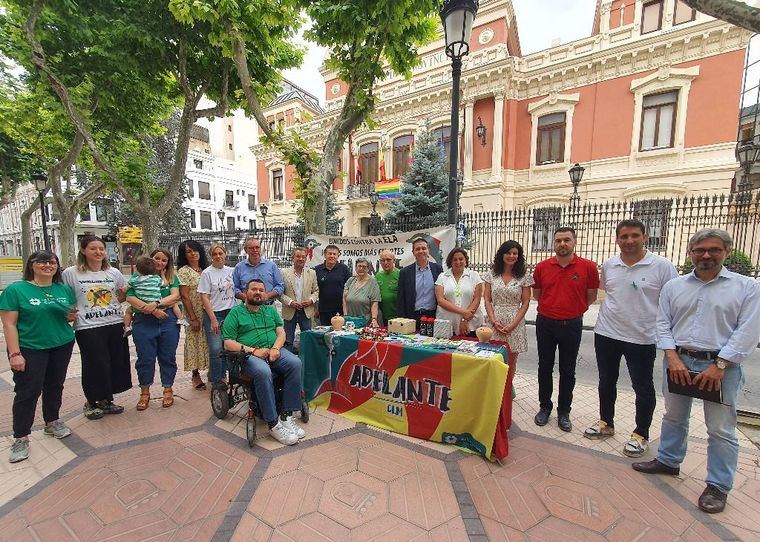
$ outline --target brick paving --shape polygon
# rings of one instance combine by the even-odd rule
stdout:
[[[82,416],[81,364],[75,352],[66,382],[62,415],[75,434],[60,441],[43,434],[40,412],[33,433],[30,460],[12,465],[6,459],[11,442],[12,376],[4,355],[0,361],[0,541],[205,540],[357,540],[613,540],[760,540],[760,452],[750,439],[740,433],[740,460],[735,485],[724,513],[712,516],[700,512],[694,504],[703,487],[706,465],[706,433],[700,408],[693,409],[688,456],[678,477],[647,477],[634,472],[621,452],[634,421],[632,392],[619,390],[616,436],[603,442],[584,439],[581,432],[596,419],[598,406],[595,387],[577,385],[570,434],[558,430],[555,417],[542,429],[533,425],[537,393],[535,377],[517,374],[509,456],[502,466],[438,443],[430,443],[368,427],[322,411],[312,412],[305,439],[294,447],[283,447],[268,437],[265,424],[258,423],[256,447],[249,449],[245,439],[244,404],[219,421],[212,414],[207,392],[193,389],[187,372],[178,373],[175,405],[169,409],[160,408],[160,386],[153,386],[154,400],[146,412],[136,412],[137,388],[120,395],[117,401],[126,407],[125,413],[90,422]],[[663,408],[660,400],[653,425],[652,446],[655,451]]]

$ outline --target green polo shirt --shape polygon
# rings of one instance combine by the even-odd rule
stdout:
[[[61,283],[55,283],[48,287],[40,287],[25,281],[18,281],[7,287],[0,298],[0,310],[18,312],[17,328],[20,346],[27,349],[42,350],[58,347],[74,340],[74,332],[67,320],[68,307],[76,306],[77,301],[73,291],[69,286]]]
[[[387,323],[389,319],[397,317],[396,303],[397,299],[399,275],[400,271],[397,267],[390,272],[386,272],[382,269],[375,274],[375,278],[379,284],[381,296],[381,308],[383,319]]]
[[[246,346],[260,348],[270,348],[275,342],[277,336],[275,328],[283,326],[283,321],[280,315],[272,305],[260,305],[258,311],[254,312],[250,311],[245,303],[233,307],[224,320],[222,328],[224,340],[234,340]]]

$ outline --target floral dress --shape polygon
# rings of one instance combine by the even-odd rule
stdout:
[[[184,347],[184,367],[185,371],[208,369],[209,354],[207,342],[205,333],[202,325],[199,331],[193,331],[189,325],[186,329]],[[201,275],[188,266],[184,266],[178,270],[177,275],[181,286],[188,286],[188,296],[193,309],[194,314],[200,319],[204,312],[200,295],[197,290]]]
[[[494,276],[490,272],[485,274],[484,280],[491,285],[491,300],[495,318],[501,323],[506,325],[513,321],[521,306],[523,288],[534,285],[534,281],[530,273],[526,273],[521,279],[514,278],[507,283],[499,276]],[[524,318],[513,331],[506,335],[493,328],[494,333],[492,339],[499,341],[504,341],[508,343],[512,352],[517,353],[527,352],[527,340]]]

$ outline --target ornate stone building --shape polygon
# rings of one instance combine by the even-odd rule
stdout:
[[[481,0],[472,35],[471,50],[463,64],[460,144],[463,179],[462,209],[470,211],[539,207],[566,202],[572,190],[567,171],[576,162],[587,168],[578,192],[583,200],[648,199],[729,190],[737,165],[734,155],[745,52],[750,33],[695,11],[680,0],[598,0],[590,37],[526,55],[521,54],[517,20],[510,0]],[[435,131],[446,155],[450,136],[451,70],[440,38],[420,51],[420,62],[409,80],[391,73],[377,85],[378,108],[374,114],[375,129],[359,129],[345,146],[334,188],[345,219],[343,233],[356,236],[367,232],[369,214],[368,187],[381,176],[381,162],[387,178],[401,177],[407,170],[415,133],[426,126]],[[325,108],[296,96],[288,101],[278,100],[266,110],[269,116],[296,128],[318,149],[341,105],[346,88],[333,72],[322,70],[325,86]],[[290,171],[273,152],[256,145],[259,198],[270,205],[270,225],[294,222]],[[276,183],[283,183],[280,200],[271,196]],[[305,121],[304,111],[314,117]]]

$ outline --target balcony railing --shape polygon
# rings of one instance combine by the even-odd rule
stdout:
[[[374,190],[374,183],[360,183],[358,184],[348,185],[346,192],[346,198],[350,200],[355,199],[368,198],[370,193]]]

